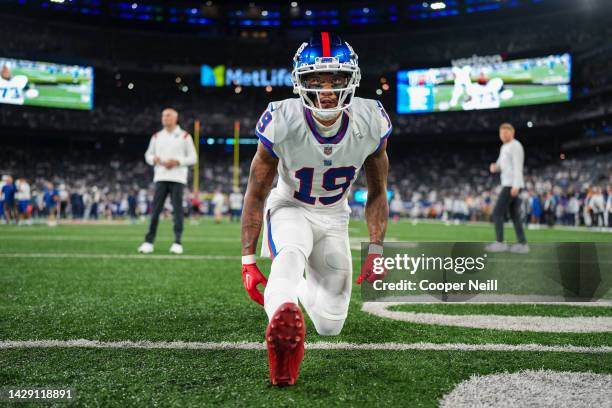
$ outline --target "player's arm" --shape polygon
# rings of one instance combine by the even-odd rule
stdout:
[[[365,209],[365,215],[370,239],[370,243],[381,245],[384,240],[389,215],[389,211],[387,197],[387,180],[389,164],[388,157],[386,151],[386,141],[384,141],[379,150],[367,158],[364,164],[368,194]]]
[[[368,157],[364,163],[364,167],[368,192],[365,210],[365,214],[369,235],[370,244],[368,250],[368,254],[357,282],[359,285],[364,279],[371,283],[378,278],[373,272],[372,267],[373,259],[382,256],[382,245],[385,236],[389,215],[389,211],[387,197],[387,180],[389,163],[386,151],[387,140],[385,140],[377,151]]]
[[[278,159],[273,156],[260,142],[257,151],[251,163],[249,178],[244,200],[241,229],[242,253],[242,273],[244,286],[251,298],[256,302],[263,305],[263,295],[257,288],[258,284],[266,285],[267,280],[258,269],[255,256],[257,244],[263,222],[265,200],[271,189],[277,170]]]

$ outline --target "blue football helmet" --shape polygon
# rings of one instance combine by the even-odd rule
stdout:
[[[318,113],[324,113],[339,112],[348,108],[352,102],[356,89],[359,85],[361,77],[357,55],[349,44],[341,39],[338,35],[322,31],[300,46],[293,59],[293,69],[292,73],[293,91],[300,96],[304,107]],[[321,108],[320,94],[331,90],[312,86],[308,79],[313,73],[339,73],[344,79],[333,85],[332,90],[337,96],[338,102],[336,107],[330,108]]]

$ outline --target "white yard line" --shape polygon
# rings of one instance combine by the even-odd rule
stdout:
[[[240,260],[242,256],[236,255],[174,255],[170,254],[158,255],[130,254],[89,253],[50,253],[0,253],[0,259],[6,258],[13,259],[34,259],[38,258],[45,259],[120,259],[147,260],[168,260],[179,261],[208,260]],[[360,262],[359,256],[354,256],[352,261]]]
[[[315,350],[383,350],[394,351],[411,350],[434,351],[478,351],[525,352],[557,352],[580,353],[612,353],[612,346],[604,346],[588,347],[568,345],[556,345],[552,346],[537,344],[491,344],[439,343],[399,343],[395,342],[379,343],[315,342],[306,344],[306,349]],[[0,349],[49,348],[87,348],[110,349],[178,349],[201,350],[265,350],[265,344],[257,342],[184,342],[180,341],[164,342],[140,341],[102,341],[79,339],[77,340],[18,340],[14,341],[8,340],[0,341]]]
[[[241,259],[241,256],[233,255],[189,255],[185,254],[179,255],[165,254],[161,255],[153,254],[146,255],[138,254],[91,253],[67,252],[60,253],[55,252],[41,253],[0,253],[0,259],[5,258],[33,258],[68,259],[72,258],[79,259],[125,259],[148,260],[171,260],[178,261],[182,260],[186,261],[199,260],[236,260]],[[523,259],[519,261],[523,264],[545,264],[543,265],[562,263],[574,263],[572,262],[537,260],[527,260]],[[510,263],[517,262],[516,259],[488,259],[486,263]],[[601,265],[605,265],[612,264],[612,261],[602,261],[597,262]],[[361,262],[360,256],[352,256],[354,262]],[[165,248],[158,252],[166,252]],[[359,248],[352,248],[358,251]]]
[[[38,236],[26,236],[22,235],[18,236],[14,235],[8,235],[4,236],[0,236],[0,241],[72,241],[103,242],[141,242],[142,238],[141,236],[111,236],[89,235],[85,236],[81,235],[58,235],[46,236],[42,235]],[[240,244],[240,238],[238,235],[235,237],[219,237],[199,238],[184,238],[182,243],[191,242],[195,243],[200,242],[206,243],[215,242],[233,243]],[[172,240],[172,237],[167,237],[167,240]]]
[[[128,254],[80,253],[0,253],[0,259],[5,258],[42,258],[63,259],[67,258],[86,259],[126,259],[149,260],[235,260],[240,260],[242,256],[234,255],[170,255],[172,254],[158,255]]]

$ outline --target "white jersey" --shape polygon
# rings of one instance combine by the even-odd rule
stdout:
[[[376,152],[390,134],[392,129],[391,122],[380,101],[355,97],[347,113],[342,113],[341,124],[337,133],[329,137],[323,137],[318,130],[310,110],[304,108],[300,99],[294,98],[270,103],[258,122],[255,131],[261,142],[279,161],[278,166],[279,181],[268,199],[268,208],[271,202],[284,201],[314,210],[350,212],[347,199],[352,183],[356,180],[358,173],[367,157]]]
[[[232,192],[229,196],[229,205],[231,210],[238,210],[242,209],[243,203],[243,195],[240,193],[236,192]]]
[[[21,75],[17,75],[7,80],[1,77],[0,78],[0,103],[23,105],[24,103],[24,89],[27,84],[28,80],[27,76]]]
[[[31,200],[31,191],[29,183],[25,181],[19,181],[17,184],[17,191],[15,195],[15,198],[19,201]]]
[[[214,205],[216,209],[222,209],[225,204],[225,196],[221,193],[215,193],[211,201],[213,205]]]

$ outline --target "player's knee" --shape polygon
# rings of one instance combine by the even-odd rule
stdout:
[[[325,257],[325,262],[329,268],[339,271],[350,271],[352,266],[351,263],[351,257],[347,256],[345,252],[339,251],[329,251],[331,252],[326,252]]]
[[[304,249],[298,246],[294,245],[286,245],[279,249],[275,257],[273,262],[280,258],[283,258],[288,261],[292,261],[298,263],[298,264],[306,262],[307,256]]]
[[[313,319],[313,323],[318,334],[324,336],[332,336],[339,335],[344,325],[345,319],[338,320],[334,320],[321,317],[317,315],[317,319]]]

